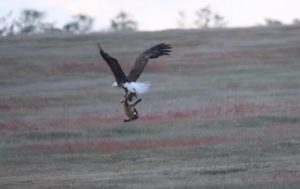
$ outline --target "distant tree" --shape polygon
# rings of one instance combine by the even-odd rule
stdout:
[[[226,22],[223,16],[221,16],[218,14],[214,14],[213,19],[213,21],[214,27],[221,28],[226,26]]]
[[[280,21],[275,19],[271,19],[267,18],[269,19],[265,19],[265,22],[266,26],[280,26],[284,24]]]
[[[207,6],[205,7],[200,9],[196,12],[196,16],[197,18],[195,22],[196,26],[200,28],[207,28],[209,27],[213,17],[213,14],[209,6]]]
[[[19,17],[16,19],[13,18],[12,10],[6,15],[2,17],[0,17],[0,36],[5,36],[21,34],[29,34],[48,33],[59,33],[63,31],[60,29],[55,27],[53,23],[46,22],[44,21],[45,17],[46,14],[40,11],[35,10],[31,9],[26,9],[21,11]]]
[[[22,11],[18,20],[17,20],[15,24],[17,28],[19,33],[24,34],[31,34],[42,33],[45,26],[45,25],[43,22],[43,21],[45,17],[45,13],[36,10],[30,9],[26,9]]]
[[[77,33],[77,32],[79,29],[79,24],[76,22],[70,22],[68,23],[63,26],[63,30],[69,33]]]
[[[204,28],[215,27],[219,28],[221,27],[225,27],[227,24],[224,17],[219,14],[214,12],[209,6],[206,6],[206,7],[199,9],[196,13],[196,19],[195,23],[198,28]]]
[[[9,25],[6,31],[5,36],[11,36],[16,34],[15,31],[15,24],[13,23],[10,25]]]
[[[0,36],[14,35],[12,34],[14,34],[15,24],[14,26],[14,21],[12,19],[12,11],[10,11],[7,15],[0,17]]]
[[[36,10],[30,9],[26,9],[22,11],[21,11],[20,15],[18,19],[13,19],[12,12],[12,11],[8,14],[5,16],[0,18],[0,35],[5,36],[21,34],[29,34],[48,33],[54,33],[54,31],[59,31],[61,30],[57,28],[51,23],[45,22],[44,19],[46,14],[42,12]]]
[[[0,20],[0,36],[6,35],[5,34],[7,30],[6,19],[5,17],[1,17]]]
[[[123,11],[121,11],[115,18],[111,20],[111,28],[112,30],[117,32],[120,31],[136,31],[137,29],[137,22],[130,18],[129,14]]]
[[[87,33],[91,30],[93,26],[94,20],[92,17],[86,15],[80,14],[73,16],[73,20],[72,21],[68,23],[63,26],[63,30],[67,32],[72,33],[78,34]]]
[[[52,24],[44,24],[43,27],[43,33],[48,34],[62,33],[64,31],[61,29],[56,27]]]
[[[184,11],[179,11],[178,14],[179,18],[177,20],[177,24],[179,28],[186,28],[187,26],[187,24],[186,15]]]

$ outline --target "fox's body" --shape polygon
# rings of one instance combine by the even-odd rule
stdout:
[[[126,96],[125,99],[120,102],[123,104],[123,107],[126,118],[125,120],[124,118],[124,122],[128,122],[138,119],[138,112],[135,107],[141,100],[142,99],[139,99],[133,103],[129,103],[128,99]]]

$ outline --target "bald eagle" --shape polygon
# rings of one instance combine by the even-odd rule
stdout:
[[[172,48],[169,44],[161,43],[148,49],[138,56],[133,67],[127,76],[126,76],[121,67],[117,59],[116,59],[112,57],[106,52],[102,49],[99,43],[98,42],[98,47],[100,51],[100,54],[110,68],[115,78],[116,82],[114,82],[112,86],[115,87],[120,87],[124,89],[126,94],[129,94],[126,96],[125,94],[127,100],[131,101],[133,97],[137,97],[137,94],[141,94],[146,92],[149,90],[150,84],[147,82],[137,82],[137,80],[143,71],[149,60],[150,59],[155,59],[161,56],[170,54]]]

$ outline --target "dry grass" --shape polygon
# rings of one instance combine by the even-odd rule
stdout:
[[[299,88],[300,70],[299,57],[300,27],[279,27],[277,28],[258,28],[194,31],[170,31],[150,33],[108,34],[94,34],[83,36],[37,36],[0,38],[0,188],[249,188],[297,188],[300,183],[300,127],[300,93]],[[119,90],[110,88],[113,78],[108,68],[99,56],[96,43],[100,41],[103,47],[120,61],[125,70],[129,70],[135,58],[142,50],[161,42],[170,43],[174,48],[171,56],[161,58],[151,62],[141,78],[142,81],[152,81],[151,92],[142,96],[143,102],[137,106],[141,118],[134,122],[124,124],[122,108],[118,101],[122,98]]]

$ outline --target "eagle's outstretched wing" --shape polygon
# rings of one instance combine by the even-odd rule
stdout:
[[[105,61],[107,63],[111,70],[115,78],[118,85],[122,84],[129,81],[128,80],[128,79],[123,71],[121,67],[116,59],[112,57],[102,49],[99,43],[98,42],[98,46],[100,54]]]
[[[169,52],[170,54],[172,48],[169,44],[161,43],[147,50],[140,55],[139,56],[136,60],[135,64],[131,71],[129,72],[128,79],[130,81],[136,81],[139,77],[140,75],[143,71],[149,60],[150,59],[154,59],[159,57],[160,56],[165,55],[169,55]]]

